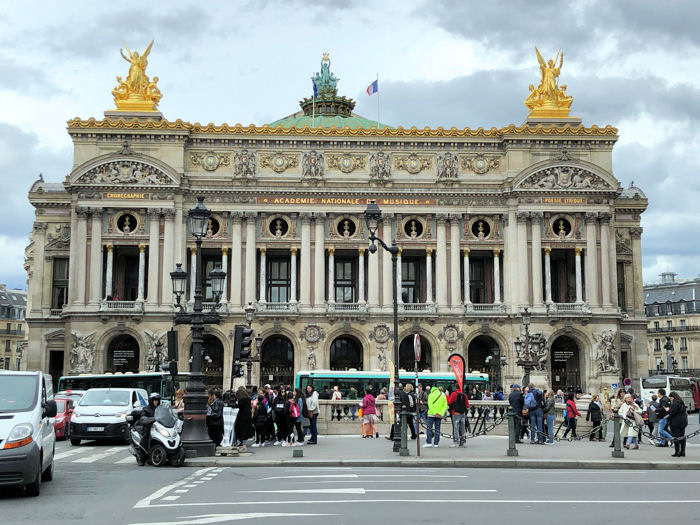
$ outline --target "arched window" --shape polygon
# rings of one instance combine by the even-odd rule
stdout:
[[[262,343],[260,368],[261,370],[260,385],[268,384],[280,384],[291,385],[293,381],[294,367],[294,348],[291,342],[286,337],[277,335],[268,338]]]
[[[403,369],[407,371],[415,371],[414,335],[403,338],[399,346],[399,369]],[[432,354],[431,345],[425,337],[421,336],[421,359],[418,363],[418,371],[428,370],[432,370]]]
[[[346,370],[350,369],[363,370],[363,358],[362,346],[356,338],[348,336],[341,336],[334,340],[330,347],[330,370]]]
[[[577,391],[583,388],[581,381],[581,365],[579,347],[577,343],[573,338],[566,336],[559,336],[551,345],[551,354],[552,388],[555,390],[560,389],[564,391]]]
[[[210,335],[205,335],[203,339],[203,351],[202,369],[205,376],[204,382],[206,388],[218,388],[223,390],[223,374],[224,352],[223,345],[217,337]],[[190,346],[190,356],[192,352],[192,346]]]
[[[128,334],[124,334],[116,337],[109,343],[107,353],[107,359],[105,365],[105,372],[131,372],[135,373],[139,371],[139,365],[140,351],[138,343],[135,338]]]

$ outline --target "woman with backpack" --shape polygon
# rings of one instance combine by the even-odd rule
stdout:
[[[284,440],[282,442],[282,446],[294,446],[294,431],[295,423],[299,415],[298,406],[294,398],[294,392],[288,390],[285,395],[286,399],[284,408],[286,416]]]
[[[568,422],[567,428],[562,438],[566,438],[570,429],[572,432],[572,437],[575,438],[577,437],[576,430],[577,422],[576,417],[581,415],[578,411],[575,402],[574,397],[574,393],[572,392],[568,394],[566,404],[566,414]]]
[[[296,411],[297,415],[293,422],[293,428],[296,429],[297,435],[297,446],[304,446],[304,432],[302,427],[303,415],[306,410],[305,400],[302,389],[297,387],[294,391],[294,395],[293,399],[296,406]],[[292,406],[290,409],[290,415],[293,416],[295,410]],[[290,431],[292,428],[290,425]]]
[[[253,423],[255,428],[256,440],[252,447],[255,448],[260,447],[265,445],[266,432],[265,427],[268,415],[267,416],[268,407],[265,398],[260,394],[257,399],[257,403],[253,413]]]
[[[273,445],[276,446],[281,445],[287,441],[288,433],[288,420],[289,412],[287,399],[282,395],[278,394],[275,398],[273,404],[274,419],[276,427],[276,439]]]

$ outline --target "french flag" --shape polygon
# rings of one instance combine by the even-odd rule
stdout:
[[[368,86],[366,90],[367,94],[371,96],[373,94],[378,92],[378,79],[377,79]]]

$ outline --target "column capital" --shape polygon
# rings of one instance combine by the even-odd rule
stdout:
[[[633,227],[628,230],[632,239],[640,239],[643,232],[643,228],[641,227]]]
[[[610,222],[612,218],[612,214],[608,212],[602,212],[604,213],[600,213],[599,216],[601,223],[608,223]]]
[[[426,256],[432,256],[432,254],[434,250],[432,247],[427,247],[426,250]]]
[[[522,223],[526,222],[529,217],[529,213],[527,212],[517,212],[516,215],[516,220],[518,223]]]
[[[320,220],[321,221],[325,223],[325,219],[327,214],[324,212],[314,212],[313,215],[316,220],[317,224]]]
[[[544,215],[544,213],[539,211],[529,212],[530,217],[533,222],[538,222],[542,220]]]
[[[400,247],[398,247],[398,251],[397,256],[400,257],[401,257],[403,249]]]
[[[358,250],[359,256],[363,256],[365,254],[366,248],[362,247],[358,248]]]
[[[171,208],[167,208],[165,209],[161,209],[160,212],[164,217],[166,221],[174,221],[174,220],[176,216],[176,210]]]
[[[579,258],[582,252],[582,248],[578,247],[576,247],[575,250],[575,255]]]
[[[243,215],[249,222],[252,218],[254,221],[257,217],[257,212],[251,211],[245,211],[244,213],[243,211]]]
[[[266,253],[266,247],[260,247],[259,249],[261,257],[262,255],[263,257]]]
[[[191,246],[187,247],[190,252],[191,255],[196,255],[196,246]]]
[[[470,253],[470,248],[463,248],[463,253],[465,257],[469,257]]]
[[[597,222],[598,216],[599,215],[595,212],[586,212],[584,215],[584,222],[588,224]]]
[[[223,247],[221,248],[222,250],[222,255],[224,255],[224,256],[228,254],[228,252],[229,248],[227,247]]]
[[[35,222],[33,226],[35,232],[39,232],[46,231],[47,229],[48,223],[44,222]]]
[[[231,212],[231,216],[234,224],[240,224],[242,220],[243,216],[243,212]]]
[[[75,208],[75,211],[78,217],[83,219],[87,218],[87,216],[90,212],[90,208],[81,206]]]
[[[500,255],[501,250],[499,249],[494,249],[493,252],[494,257],[498,258]]]
[[[448,217],[447,214],[441,213],[435,215],[437,224],[440,225],[444,226],[446,222]]]
[[[144,244],[139,244],[138,246],[140,254],[141,253],[145,252],[146,246],[148,245]]]
[[[544,252],[546,256],[550,256],[551,252],[551,247],[545,247],[544,250]]]
[[[161,214],[161,209],[151,208],[147,211],[148,216],[153,219],[159,219]]]
[[[107,244],[105,245],[108,253],[112,253],[114,248],[115,247],[111,244]]]
[[[301,219],[303,224],[309,224],[311,219],[311,213],[309,212],[300,212],[299,215]]]
[[[296,256],[298,249],[297,247],[291,247],[290,250],[290,252],[292,256]]]
[[[334,256],[335,248],[333,247],[329,247],[328,249],[327,247],[328,255],[330,256]]]
[[[95,208],[91,209],[91,212],[93,219],[99,218],[100,219],[103,217],[104,211],[103,209],[98,209]]]

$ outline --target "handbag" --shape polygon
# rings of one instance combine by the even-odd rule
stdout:
[[[363,412],[362,408],[359,408],[358,413],[358,417],[363,417]]]

